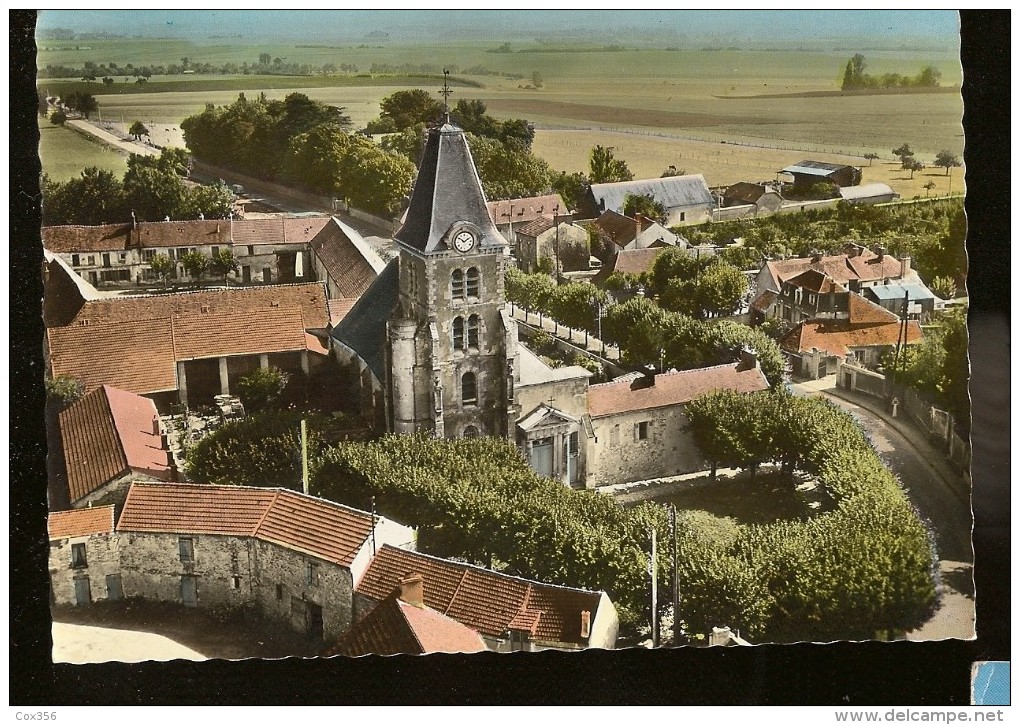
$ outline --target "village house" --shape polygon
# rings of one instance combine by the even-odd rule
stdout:
[[[863,288],[863,294],[866,298],[884,308],[902,317],[906,310],[906,316],[910,319],[926,320],[936,309],[944,307],[944,302],[937,297],[929,288],[919,281],[909,283],[893,283],[871,286]]]
[[[644,249],[620,250],[614,257],[609,265],[603,268],[594,281],[599,286],[614,274],[626,275],[627,277],[638,278],[651,272],[657,258],[668,247],[651,247]]]
[[[49,506],[50,511],[108,504],[122,505],[130,482],[136,480],[169,481],[176,475],[155,405],[150,399],[106,385],[101,385],[70,405],[58,414],[59,441],[51,441],[49,454],[63,463],[54,467],[58,474],[50,481]]]
[[[48,519],[50,593],[52,604],[86,606],[96,599],[117,601],[124,597],[121,571],[119,542],[114,534],[115,514],[113,504],[67,511],[51,512]]]
[[[700,395],[719,390],[749,393],[768,389],[769,385],[758,365],[756,357],[748,351],[739,363],[657,374],[623,376],[614,381],[590,386],[587,392],[587,410],[584,420],[587,443],[586,487],[590,488],[634,481],[668,477],[707,469],[705,457],[686,428],[689,422],[684,411],[685,405]]]
[[[522,225],[516,228],[516,258],[520,269],[530,273],[538,270],[541,260],[546,259],[551,260],[554,270],[557,265],[562,273],[586,270],[599,267],[602,263],[591,256],[588,232],[582,227],[573,223],[570,214],[553,218],[541,218]]]
[[[666,214],[665,226],[669,227],[702,223],[711,221],[716,202],[702,174],[693,174],[661,178],[619,182],[590,184],[580,218],[596,218],[606,211],[612,211],[623,214],[627,196],[650,196],[664,207]]]
[[[843,286],[852,292],[861,292],[865,287],[886,284],[892,281],[915,283],[920,281],[916,272],[911,267],[910,256],[899,259],[887,254],[884,247],[877,247],[874,252],[861,245],[848,243],[841,254],[833,255],[814,254],[808,257],[792,258],[765,262],[756,277],[755,284],[759,295],[765,291],[780,292],[782,283],[810,269],[823,273],[835,283]]]
[[[422,577],[422,605],[456,621],[481,635],[488,649],[497,652],[555,650],[571,651],[591,648],[614,649],[619,628],[619,619],[614,605],[605,593],[541,583],[499,573],[476,566],[385,545],[381,547],[355,589],[355,618],[360,621],[412,574]]]
[[[829,276],[815,269],[808,270],[782,282],[780,294],[776,294],[769,291],[758,295],[757,306],[752,305],[752,322],[759,323],[767,318],[771,317],[795,324],[809,319],[846,319],[849,313],[849,291],[844,287],[834,282]]]
[[[600,215],[593,225],[601,244],[604,264],[610,264],[618,252],[675,246],[683,248],[687,247],[687,241],[656,221],[639,214],[633,218],[608,209]]]
[[[746,182],[739,182],[725,188],[721,193],[721,208],[737,212],[724,214],[726,219],[741,218],[745,216],[755,216],[774,213],[780,209],[783,203],[783,199],[779,191],[774,185],[765,183],[757,184]]]
[[[807,160],[785,167],[778,173],[787,174],[793,177],[794,187],[807,187],[820,182],[826,181],[834,183],[837,187],[849,187],[859,185],[862,178],[862,171],[859,167]]]
[[[327,372],[329,323],[325,283],[316,283],[210,289],[176,293],[104,297],[80,278],[60,259],[50,255],[44,269],[45,290],[46,362],[50,377],[69,376],[81,382],[87,393],[103,384],[152,398],[162,412],[177,403],[194,406],[212,403],[214,396],[235,390],[238,379],[258,367],[276,367],[311,383]]]
[[[487,648],[478,632],[425,605],[423,578],[419,573],[402,578],[392,593],[354,624],[336,647],[327,652],[327,656],[339,654],[345,656],[381,655],[446,653],[461,654],[484,652]]]
[[[493,225],[514,249],[517,243],[516,235],[520,226],[539,220],[570,215],[570,211],[560,195],[556,193],[538,196],[488,202],[486,206]]]
[[[118,587],[93,587],[92,599],[129,597],[179,603],[189,607],[222,608],[256,612],[317,640],[336,640],[351,624],[354,584],[365,572],[377,546],[414,547],[414,530],[377,516],[290,490],[209,485],[135,482],[131,485],[115,528],[105,525],[93,534],[81,523],[91,508],[51,514],[51,570],[62,578],[68,552],[84,535],[89,557],[102,569],[88,569],[91,576],[119,574]],[[55,591],[56,603],[86,603],[76,592],[84,591],[85,583]],[[103,507],[111,521],[113,507]]]
[[[918,321],[906,320],[857,294],[849,293],[846,318],[809,320],[801,322],[780,340],[780,346],[791,363],[793,373],[809,379],[817,379],[837,372],[840,361],[852,356],[857,364],[873,369],[879,366],[884,355],[902,345],[914,344],[922,339],[923,334]]]

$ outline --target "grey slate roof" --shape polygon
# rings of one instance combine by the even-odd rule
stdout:
[[[409,207],[402,226],[394,236],[395,240],[420,252],[429,253],[447,249],[444,237],[455,222],[464,221],[474,224],[481,232],[480,246],[506,246],[507,242],[492,223],[480,181],[463,130],[448,123],[429,130],[421,163],[411,196]]]
[[[924,284],[888,284],[886,285],[876,285],[871,287],[865,288],[865,292],[872,295],[879,300],[903,300],[905,296],[909,295],[909,300],[914,301],[933,299],[937,298]]]
[[[826,177],[835,172],[849,167],[847,165],[806,160],[782,169],[782,173],[813,175],[813,176]]]
[[[703,175],[698,174],[662,178],[598,184],[592,184],[590,188],[596,206],[604,199],[606,209],[622,213],[625,199],[628,194],[637,195],[649,195],[669,209],[703,205],[714,206],[714,200]]]
[[[397,300],[399,288],[399,259],[392,259],[373,283],[330,334],[333,339],[352,351],[363,360],[379,381],[384,380],[384,373],[386,322]]]

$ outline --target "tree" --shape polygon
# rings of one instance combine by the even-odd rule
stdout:
[[[913,84],[923,87],[937,87],[941,78],[941,72],[929,65],[924,67],[915,80]]]
[[[867,153],[862,157],[869,161],[869,166],[871,166],[874,160],[876,160],[880,158],[878,154],[873,152]]]
[[[171,168],[147,157],[132,154],[129,158],[127,171],[124,177],[124,191],[127,204],[136,214],[138,219],[150,221],[160,221],[166,218],[182,218],[186,207],[188,192],[180,176]]]
[[[357,207],[371,213],[389,217],[396,217],[407,203],[415,175],[415,166],[403,156],[387,152],[370,144],[353,146],[347,162],[352,169],[348,176],[341,180],[340,189],[344,196]]]
[[[728,315],[736,312],[748,289],[748,278],[738,269],[721,261],[709,266],[701,276],[698,285],[698,296],[701,310],[710,315]]]
[[[91,114],[99,110],[99,103],[92,94],[78,94],[75,104],[75,108],[87,121]]]
[[[38,104],[38,115],[44,117],[50,114],[50,107],[49,100],[45,92],[41,90],[37,90]]]
[[[176,271],[176,266],[173,260],[165,254],[156,254],[150,261],[150,268],[155,276],[160,280],[165,289],[169,279],[173,277]]]
[[[544,85],[544,78],[541,72],[536,69],[532,74],[532,85],[536,88],[542,88]]]
[[[199,185],[186,189],[186,195],[181,209],[179,213],[181,219],[226,219],[231,212],[235,197],[232,191],[224,184],[219,183],[212,185]]]
[[[546,162],[533,154],[519,142],[511,141],[506,143],[496,140],[468,134],[467,139],[487,199],[492,200],[528,197],[547,192],[552,182],[552,171]]]
[[[952,277],[944,276],[937,276],[932,279],[930,286],[931,291],[944,300],[950,300],[956,298],[957,287],[955,282]]]
[[[841,90],[845,91],[857,89],[857,84],[854,75],[853,62],[851,60],[847,62],[844,72],[841,89]]]
[[[274,408],[281,396],[289,380],[289,375],[274,366],[265,368],[259,368],[244,376],[238,382],[238,393],[247,411],[260,412]]]
[[[663,204],[659,202],[650,194],[641,195],[633,194],[626,194],[624,200],[623,211],[623,215],[635,218],[640,215],[646,218],[661,223],[665,223],[667,218],[667,213]]]
[[[961,165],[961,161],[957,155],[948,150],[942,150],[935,156],[934,166],[938,167],[942,167],[946,169],[946,175],[949,175],[951,168],[960,167]]]
[[[929,194],[930,190],[935,188],[936,186],[934,181],[928,181],[923,187],[926,191],[926,198]]]
[[[591,182],[583,172],[568,173],[564,171],[552,179],[551,184],[552,189],[558,193],[570,209],[578,209],[583,203]]]
[[[380,104],[381,111],[379,120],[385,126],[388,121],[394,131],[399,131],[419,123],[431,124],[443,113],[443,106],[426,91],[421,89],[414,89],[403,91],[399,91],[383,99]],[[370,130],[369,133],[383,133],[389,131],[375,130]]]
[[[590,183],[608,183],[633,180],[634,176],[624,161],[615,158],[612,147],[605,147],[598,145],[592,149],[589,159]]]
[[[239,273],[239,265],[232,252],[229,248],[221,248],[214,252],[209,262],[209,271],[214,274],[222,276],[224,284],[226,284],[228,273]]]
[[[80,380],[68,375],[61,375],[54,378],[46,378],[45,385],[47,402],[61,410],[65,408],[81,398],[84,393],[84,385]]]
[[[678,168],[674,165],[670,165],[660,174],[660,178],[667,178],[686,175],[687,172],[685,168]]]
[[[184,254],[180,257],[180,261],[184,270],[185,274],[192,278],[196,283],[200,283],[202,277],[209,267],[209,258],[199,252],[189,252]]]
[[[140,121],[135,120],[129,128],[129,135],[133,136],[138,141],[140,141],[141,137],[149,135],[149,131],[145,125]]]
[[[63,126],[67,120],[67,114],[63,110],[57,109],[50,116],[50,122],[54,125]]]
[[[909,177],[912,179],[915,172],[924,169],[924,164],[914,157],[902,157],[902,168],[910,171],[911,176]]]
[[[904,143],[899,147],[892,149],[892,154],[902,160],[909,157],[912,157],[914,154],[908,143]]]
[[[43,198],[43,223],[48,226],[59,225],[78,225],[93,226],[121,221],[127,218],[129,209],[126,202],[123,186],[110,171],[93,167],[86,167],[78,177],[61,183],[44,178],[42,186]]]
[[[272,61],[272,57],[270,53],[260,53],[258,61],[259,65],[265,66],[269,66]]]
[[[380,141],[380,147],[389,152],[400,154],[416,165],[420,162],[426,139],[427,130],[425,124],[417,124],[407,128],[400,132],[387,135]]]

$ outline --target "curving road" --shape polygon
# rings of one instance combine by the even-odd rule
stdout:
[[[934,533],[941,576],[938,605],[931,618],[921,626],[905,635],[909,640],[973,639],[975,615],[973,573],[974,556],[971,540],[973,522],[969,492],[963,479],[946,463],[944,454],[929,443],[924,434],[905,421],[897,420],[893,423],[884,413],[878,413],[880,402],[860,402],[836,395],[813,384],[794,384],[794,390],[801,394],[822,395],[854,416],[869,435],[876,450],[886,464],[899,478],[910,500]]]

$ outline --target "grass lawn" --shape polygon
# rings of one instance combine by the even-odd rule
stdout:
[[[56,181],[64,181],[78,176],[84,167],[93,166],[112,171],[119,180],[127,169],[126,156],[68,127],[59,127],[45,122],[40,127],[40,155],[43,172]]]
[[[720,479],[717,483],[655,498],[656,503],[674,503],[679,510],[699,510],[721,518],[730,518],[740,525],[766,524],[779,520],[803,520],[814,514],[805,497],[794,490],[792,485],[773,473],[760,473],[753,482],[749,473],[742,473],[732,479]]]

